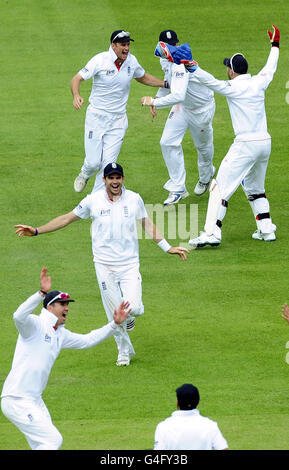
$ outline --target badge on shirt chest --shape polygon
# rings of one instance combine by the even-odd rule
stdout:
[[[109,70],[106,70],[106,76],[113,76],[115,74],[115,70],[113,69]]]
[[[100,216],[110,216],[111,214],[111,209],[101,209],[100,212]]]
[[[45,339],[45,342],[51,343],[51,336],[49,336],[46,332],[45,336],[44,341]]]
[[[129,66],[128,65],[127,70],[128,75],[132,74],[131,73],[131,67]]]

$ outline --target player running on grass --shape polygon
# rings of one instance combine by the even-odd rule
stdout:
[[[53,424],[48,410],[42,398],[42,394],[46,386],[54,362],[62,349],[83,349],[92,347],[112,336],[120,334],[123,327],[122,325],[130,311],[128,302],[121,302],[114,311],[112,320],[106,325],[87,334],[77,334],[66,329],[65,325],[69,309],[69,303],[74,302],[67,293],[59,291],[51,291],[51,278],[47,276],[47,268],[42,268],[40,276],[40,289],[19,306],[13,316],[16,327],[19,333],[11,370],[4,384],[1,396],[1,407],[4,414],[25,436],[32,450],[56,450],[61,447],[63,439],[59,431]],[[40,315],[31,314],[43,300],[43,308]]]
[[[111,34],[109,50],[96,55],[71,79],[71,89],[73,96],[73,105],[76,109],[80,109],[84,101],[79,92],[80,85],[83,80],[93,79],[92,89],[89,99],[89,105],[86,112],[85,131],[85,159],[80,173],[75,180],[74,185],[75,192],[81,192],[85,187],[89,178],[96,174],[93,191],[100,190],[103,186],[102,176],[104,167],[109,163],[117,160],[128,125],[126,109],[131,83],[133,79],[145,85],[156,87],[163,87],[167,86],[164,81],[147,73],[138,62],[135,56],[130,53],[130,44],[132,40],[128,31],[118,30]]]
[[[257,229],[251,237],[256,240],[267,241],[274,241],[276,237],[275,233],[276,227],[271,220],[269,204],[265,191],[265,178],[271,150],[271,137],[267,130],[267,124],[265,108],[265,92],[273,78],[278,63],[280,34],[279,29],[273,25],[273,32],[267,31],[272,47],[265,67],[255,77],[248,74],[248,64],[244,56],[240,53],[236,53],[230,58],[225,58],[224,63],[227,67],[228,81],[218,80],[213,76],[200,68],[197,63],[187,56],[180,47],[172,51],[172,55],[178,63],[183,62],[187,68],[201,83],[217,93],[226,96],[236,137],[227,154],[221,164],[216,179],[212,181],[205,225],[205,230],[196,238],[189,241],[189,245],[193,247],[202,247],[206,245],[218,246],[221,242],[221,232],[222,222],[226,213],[229,199],[241,184],[250,204],[257,224]]]
[[[142,301],[142,286],[141,275],[139,271],[139,256],[136,221],[140,221],[143,228],[162,250],[171,254],[177,254],[181,260],[186,260],[186,255],[190,252],[184,247],[173,247],[166,241],[148,216],[142,198],[138,194],[123,187],[124,179],[123,169],[118,163],[109,163],[104,170],[104,177],[105,189],[92,193],[82,200],[74,210],[58,217],[44,225],[37,228],[25,225],[16,225],[18,236],[33,236],[58,230],[80,219],[92,218],[92,228],[91,232],[93,256],[96,273],[103,303],[107,318],[111,321],[115,308],[120,304],[121,300],[129,301],[131,312],[126,321],[126,328],[115,338],[118,350],[117,366],[126,366],[130,365],[130,357],[136,355],[127,331],[134,328],[135,316],[144,314],[144,307]]]

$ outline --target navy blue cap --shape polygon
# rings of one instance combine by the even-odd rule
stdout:
[[[111,35],[110,41],[111,43],[122,42],[135,41],[130,37],[130,33],[128,31],[120,30],[115,30]]]
[[[104,171],[103,176],[106,177],[112,174],[118,174],[122,176],[124,176],[123,170],[122,166],[118,164],[113,162],[114,163],[109,163],[104,169]]]
[[[69,294],[59,291],[50,291],[45,297],[43,301],[43,305],[45,309],[48,305],[54,304],[52,303],[56,302],[74,302],[74,300],[70,298]]]
[[[165,30],[161,32],[159,36],[159,41],[161,41],[171,45],[174,45],[178,43],[179,41],[178,37],[176,32],[172,30]]]

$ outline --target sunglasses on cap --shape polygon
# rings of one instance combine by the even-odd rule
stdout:
[[[118,33],[111,39],[111,42],[113,42],[117,39],[121,39],[127,37],[130,39],[130,32],[126,31],[122,31]]]
[[[48,302],[47,306],[58,300],[59,301],[64,301],[68,300],[69,302],[70,297],[71,296],[67,293],[62,292],[58,294]]]

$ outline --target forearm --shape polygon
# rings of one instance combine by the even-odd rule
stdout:
[[[63,349],[85,349],[93,347],[112,336],[113,335],[119,335],[119,328],[113,321],[98,329],[93,330],[89,333],[85,334],[80,334],[71,332],[66,329],[66,336],[63,345]]]
[[[155,98],[161,98],[168,95],[171,92],[169,91],[171,90],[160,87],[157,92],[155,96]]]
[[[164,88],[165,87],[165,83],[164,80],[162,80],[152,75],[145,73],[143,77],[135,79],[139,82],[145,85],[155,87],[160,87]]]
[[[151,238],[157,243],[158,243],[163,239],[164,239],[163,235],[160,232],[156,226],[149,217],[145,217],[147,218],[142,219],[142,226],[144,230],[149,236]]]
[[[194,77],[197,78],[200,83],[206,86],[216,92],[222,95],[227,96],[231,94],[231,89],[229,81],[220,80],[216,79],[213,75],[198,67],[198,68],[194,73]]]
[[[279,48],[277,47],[272,47],[269,54],[266,64],[263,68],[259,73],[258,75],[263,75],[267,74],[271,76],[273,79],[273,76],[277,68],[278,61],[279,57]]]
[[[84,79],[78,74],[76,74],[72,79],[70,83],[71,91],[73,96],[78,95],[79,95],[80,91],[79,92],[80,86],[80,82]]]
[[[71,212],[57,217],[53,219],[47,223],[37,228],[38,232],[38,234],[41,234],[55,231],[60,229],[79,219],[73,212]]]
[[[154,98],[153,105],[158,109],[169,107],[170,107],[176,104],[183,102],[185,98],[185,94],[181,92],[176,92],[170,91],[172,92],[166,95],[167,96],[158,97]]]

